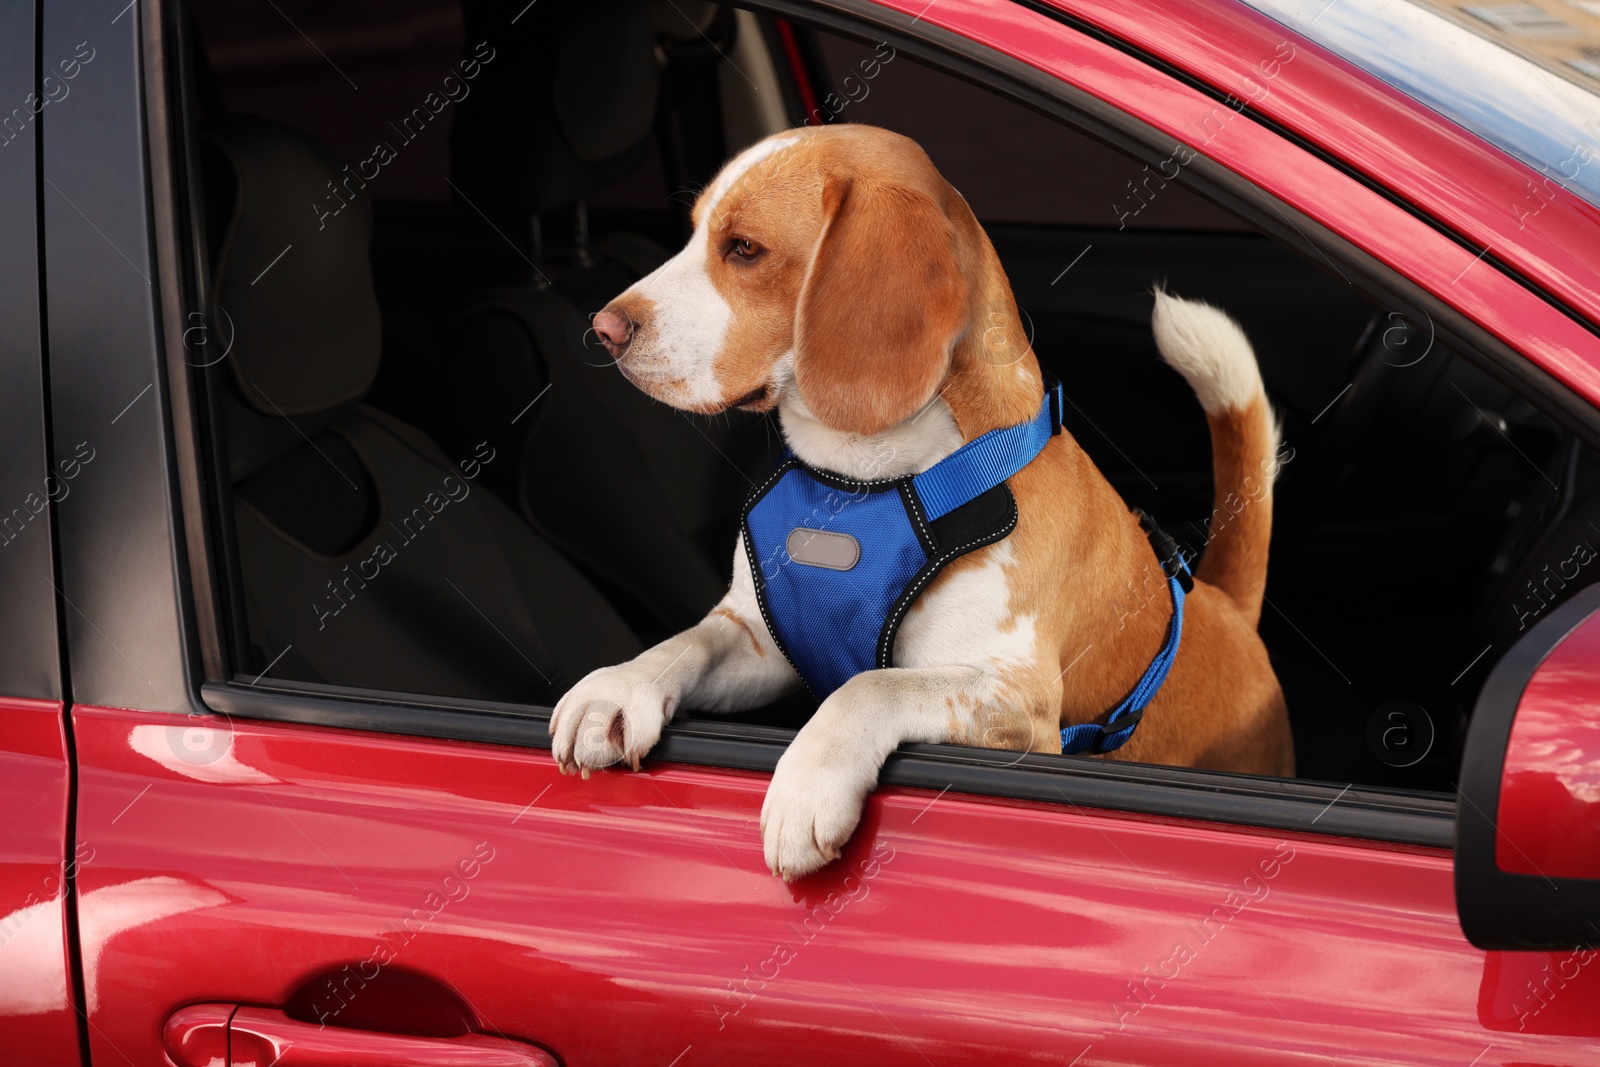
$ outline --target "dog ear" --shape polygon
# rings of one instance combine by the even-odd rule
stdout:
[[[795,329],[795,376],[801,399],[825,425],[851,433],[870,435],[900,423],[930,399],[949,369],[952,347],[967,325],[968,284],[957,264],[952,228],[942,209],[930,197],[905,187],[857,183],[835,178],[824,189],[825,225],[801,291]]]

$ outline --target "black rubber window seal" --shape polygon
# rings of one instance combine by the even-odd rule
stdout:
[[[1448,794],[1253,776],[1112,761],[933,744],[903,745],[888,761],[879,779],[882,784],[1210,822],[1251,828],[1337,836],[1446,849],[1453,843],[1455,803]],[[209,708],[231,717],[548,750],[548,708],[261,680],[240,679],[230,684],[209,683],[201,690]],[[669,725],[645,764],[679,763],[770,774],[794,734],[784,729],[691,718]]]

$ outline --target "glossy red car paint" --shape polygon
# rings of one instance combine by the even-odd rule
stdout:
[[[1600,684],[1600,618],[1592,617],[1551,652],[1529,682],[1516,711],[1508,745],[1497,820],[1496,863],[1504,871],[1555,878],[1600,878],[1600,758],[1600,717],[1595,714]]]
[[[167,1055],[177,1067],[229,1067],[228,1027],[238,1005],[196,1004],[181,1008],[170,1017],[163,1029],[163,1047]]]
[[[1478,1005],[1479,1017],[1487,1028],[1502,1032],[1564,1035],[1570,1039],[1600,1039],[1600,965],[1600,950],[1590,948],[1561,952],[1488,952]]]
[[[1261,125],[1235,115],[1230,108],[1108,45],[1068,30],[1045,15],[1012,3],[991,4],[978,0],[886,0],[883,4],[987,45],[1071,84],[1162,130],[1272,193],[1351,243],[1391,265],[1536,363],[1590,402],[1600,405],[1600,337],[1521,285],[1478,261],[1482,255],[1467,249],[1375,191],[1349,179],[1330,164]],[[1259,39],[1236,37],[1219,40],[1235,71],[1248,72],[1275,58],[1277,46],[1261,49]],[[1572,238],[1577,244],[1596,231],[1585,221]],[[1298,46],[1302,40],[1285,29],[1277,39]],[[1217,131],[1197,138],[1198,129]]]
[[[81,837],[100,843],[79,884],[85,974],[96,1062],[158,1063],[165,1022],[186,1005],[223,1000],[274,1009],[309,984],[310,1022],[360,1010],[367,983],[391,967],[430,978],[469,1009],[480,1033],[540,1044],[569,1064],[742,1063],[769,1061],[882,1064],[1050,1058],[1084,1063],[1277,1064],[1287,1056],[1462,1066],[1491,1043],[1511,1061],[1597,1063],[1559,1038],[1487,1032],[1476,1011],[1486,956],[1463,942],[1454,915],[1448,853],[887,788],[875,797],[842,862],[792,888],[765,871],[757,828],[764,775],[668,766],[563,778],[544,752],[298,727],[78,707]],[[174,752],[173,736],[215,728],[211,763]]]
[[[65,864],[73,853],[67,844],[69,769],[61,702],[0,697],[0,806],[4,813],[0,831],[0,1062],[24,1064],[73,1064],[79,1061],[78,1028],[68,961]],[[79,849],[79,868],[87,854]]]
[[[1055,5],[1249,105],[1250,109],[1296,133],[1428,214],[1518,271],[1537,279],[1543,288],[1592,320],[1600,323],[1600,261],[1593,235],[1600,224],[1600,209],[1370,75],[1293,33],[1259,12],[1238,4],[1167,0],[1130,5],[1101,0],[1049,0]],[[1259,66],[1287,36],[1294,41],[1294,61]]]

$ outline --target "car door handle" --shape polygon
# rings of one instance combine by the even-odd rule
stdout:
[[[290,1018],[281,1011],[224,1004],[186,1006],[169,1019],[163,1037],[168,1054],[179,1067],[558,1067],[557,1061],[541,1048],[522,1042],[474,1033],[448,1038],[422,1037],[308,1023]]]

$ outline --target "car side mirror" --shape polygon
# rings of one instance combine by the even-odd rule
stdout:
[[[1485,950],[1591,950],[1600,944],[1600,584],[1582,590],[1526,633],[1498,662],[1480,693],[1469,727],[1459,781],[1455,852],[1455,881],[1458,916],[1469,942]]]

